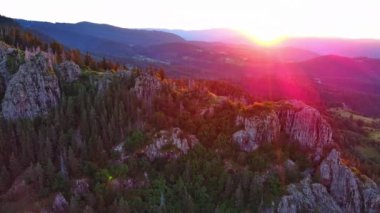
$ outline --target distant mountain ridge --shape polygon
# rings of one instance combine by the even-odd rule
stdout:
[[[280,47],[289,47],[308,50],[323,55],[340,55],[348,57],[363,57],[380,58],[380,39],[354,39],[332,38],[310,38],[306,37],[304,38],[289,38],[285,40],[278,45]],[[161,29],[161,30],[179,35],[185,39],[191,41],[219,42],[237,44],[248,44],[253,45],[251,40],[243,34],[233,30],[225,29],[188,30],[175,30]]]
[[[368,55],[376,57],[380,49],[380,42],[375,40],[325,39],[290,39],[278,47],[267,48],[244,44],[233,43],[227,38],[238,38],[238,34],[230,33],[224,39],[222,33],[212,37],[211,32],[223,32],[223,30],[198,31],[194,32],[179,31],[184,38],[172,33],[149,30],[137,30],[120,28],[109,25],[82,22],[75,24],[57,24],[18,20],[19,23],[27,29],[32,30],[57,40],[68,47],[87,51],[97,56],[115,59],[124,64],[135,66],[146,67],[151,65],[164,68],[169,76],[181,78],[185,77],[199,79],[226,79],[241,86],[251,94],[261,100],[300,99],[309,104],[325,104],[329,106],[339,106],[344,105],[351,109],[366,115],[379,116],[380,112],[377,106],[380,101],[380,97],[377,92],[380,87],[378,81],[380,74],[380,60],[361,57],[354,57],[345,55]],[[185,41],[202,38],[209,41]],[[334,54],[336,51],[343,54]],[[363,46],[359,45],[363,41]]]

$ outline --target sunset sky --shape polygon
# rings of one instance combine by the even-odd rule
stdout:
[[[0,14],[14,18],[54,22],[64,22],[73,23],[81,21],[89,21],[99,23],[105,23],[128,28],[160,28],[183,29],[231,28],[261,39],[272,39],[283,36],[298,36],[360,38],[380,38],[380,1],[376,0],[266,0],[240,0],[216,1],[194,0],[189,1],[169,0],[96,0],[89,1],[69,0],[62,1],[52,0],[14,0],[10,1],[0,0]]]

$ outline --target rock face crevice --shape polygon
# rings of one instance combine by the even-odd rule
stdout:
[[[49,109],[58,105],[59,101],[61,95],[58,80],[49,61],[48,57],[42,54],[37,54],[20,67],[17,73],[13,75],[7,86],[2,104],[2,112],[5,119],[14,120],[20,118],[33,118],[47,113]]]

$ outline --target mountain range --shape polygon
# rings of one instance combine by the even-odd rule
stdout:
[[[124,29],[88,23],[66,24],[37,23],[0,17],[0,212],[261,212],[331,212],[376,213],[380,211],[380,137],[379,100],[380,60],[375,58],[326,55],[308,50],[291,47],[264,48],[249,44],[229,42],[188,41],[175,34],[160,31]]]

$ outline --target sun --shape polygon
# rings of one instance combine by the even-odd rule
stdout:
[[[255,31],[251,30],[242,30],[241,32],[254,43],[261,46],[275,46],[279,44],[284,41],[286,37],[284,35],[280,35],[280,34],[274,31],[266,30],[261,30],[256,30]]]
[[[259,45],[264,46],[275,46],[281,43],[284,39],[285,38],[281,36],[271,35],[255,35],[251,37],[253,41],[254,42]]]

